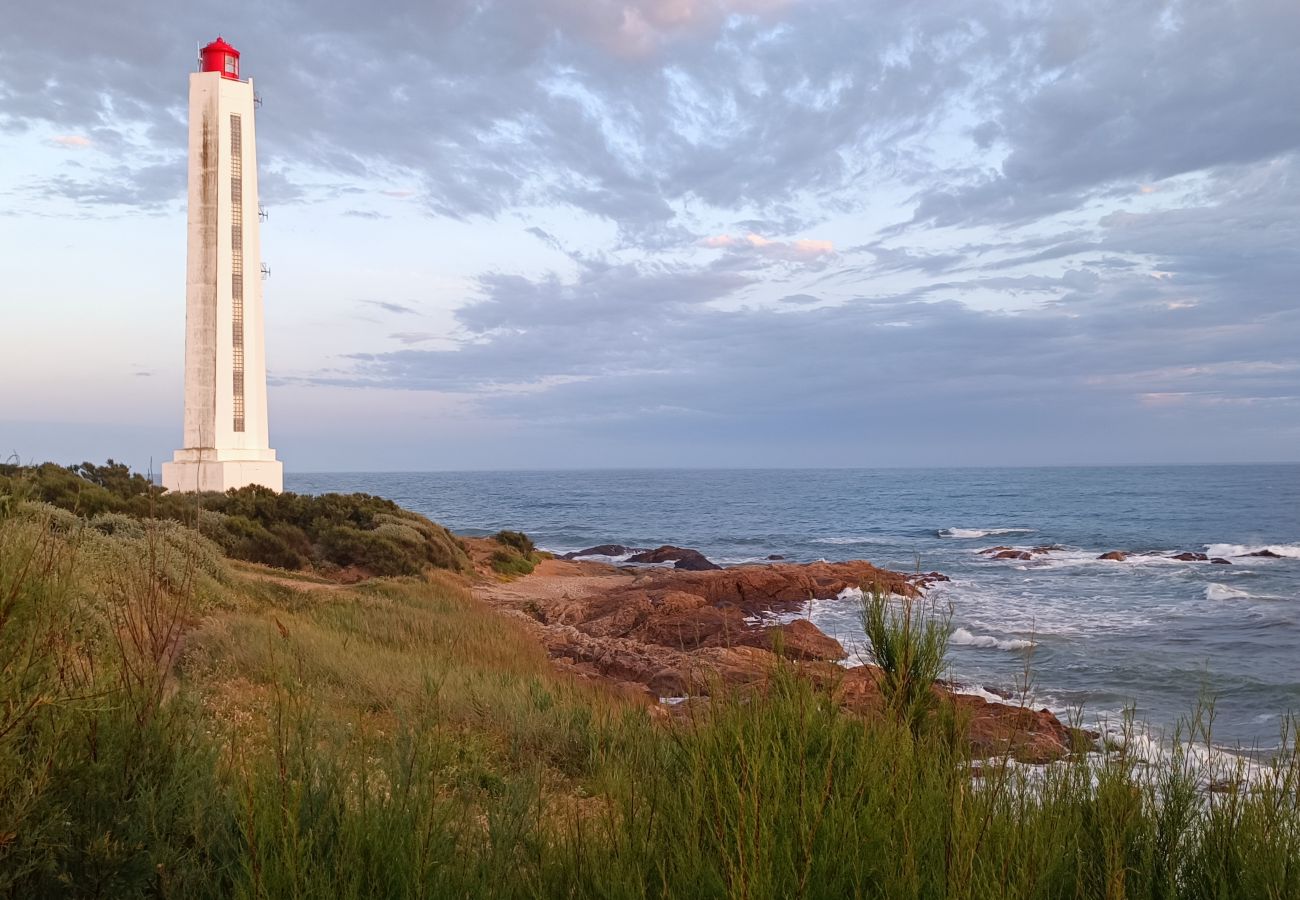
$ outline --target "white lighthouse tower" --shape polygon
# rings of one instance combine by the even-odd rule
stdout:
[[[269,445],[254,119],[253,80],[240,80],[239,52],[219,37],[201,50],[200,71],[190,75],[189,102],[188,238],[186,316],[184,444],[162,468],[163,486],[172,491],[221,491],[255,484],[282,491],[283,469]]]

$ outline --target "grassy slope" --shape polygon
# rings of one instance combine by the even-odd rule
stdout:
[[[961,746],[938,722],[917,740],[905,724],[854,720],[793,673],[780,674],[764,698],[713,702],[697,721],[678,726],[554,672],[541,650],[518,628],[474,601],[461,577],[443,572],[348,586],[220,559],[210,542],[171,522],[103,534],[49,508],[10,504],[0,520],[0,891],[12,896],[641,896],[1300,897],[1300,835],[1294,763],[1272,790],[1201,795],[1176,762],[1161,773],[1162,785],[1140,780],[1124,756],[1049,769],[1032,788],[1020,769],[987,765],[982,788],[972,785]]]

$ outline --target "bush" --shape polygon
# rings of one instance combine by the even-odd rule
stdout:
[[[423,560],[400,542],[390,537],[344,525],[337,525],[331,527],[322,534],[318,546],[319,555],[323,561],[342,567],[355,566],[376,575],[384,576],[419,575]]]
[[[0,494],[5,510],[21,499],[45,503],[52,522],[66,530],[82,525],[79,516],[91,517],[91,527],[101,534],[130,533],[140,537],[139,528],[131,524],[153,519],[170,520],[198,528],[232,558],[298,571],[319,562],[328,566],[356,566],[377,574],[415,574],[427,567],[464,571],[471,567],[465,547],[446,529],[383,498],[361,493],[312,495],[274,492],[262,486],[251,486],[221,494],[172,494],[111,459],[102,466],[86,462],[69,468],[49,463],[38,466],[0,465]],[[521,546],[532,547],[525,536],[503,531],[522,540]]]
[[[494,540],[503,545],[514,550],[521,555],[528,556],[534,553],[536,548],[533,542],[526,534],[516,531],[503,530],[494,535]]]
[[[942,673],[945,664],[949,638],[950,613],[942,613],[921,599],[906,597],[896,598],[876,587],[862,598],[861,621],[868,640],[868,654],[881,673],[881,689],[887,709],[915,732],[935,703],[932,686]]]
[[[519,576],[531,574],[537,563],[531,558],[505,549],[494,551],[491,557],[491,564],[494,571],[507,576]]]

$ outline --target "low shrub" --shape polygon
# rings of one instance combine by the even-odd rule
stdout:
[[[491,561],[492,568],[500,574],[510,576],[519,576],[531,574],[535,568],[536,563],[532,558],[507,550],[503,549],[492,552]]]
[[[79,527],[81,515],[91,519],[91,527],[102,533],[132,529],[131,520],[162,519],[195,526],[232,558],[298,571],[314,566],[356,566],[377,574],[416,574],[428,567],[461,571],[471,568],[466,548],[445,528],[386,499],[361,493],[312,495],[277,493],[261,486],[251,486],[221,494],[172,494],[111,459],[101,467],[87,462],[69,468],[49,463],[38,466],[0,465],[0,497],[37,501],[61,511],[60,526]],[[518,535],[529,549],[532,542]]]
[[[514,550],[518,553],[525,556],[533,554],[536,549],[532,540],[525,534],[519,531],[501,530],[492,537],[499,543]]]

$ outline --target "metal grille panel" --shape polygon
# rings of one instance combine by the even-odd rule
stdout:
[[[231,185],[232,323],[233,430],[238,433],[245,432],[244,349],[244,292],[243,269],[242,128],[241,116],[233,113],[230,117]]]

